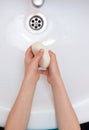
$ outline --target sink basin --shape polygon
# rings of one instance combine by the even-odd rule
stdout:
[[[71,101],[80,123],[83,123],[89,121],[89,0],[67,0],[45,1],[42,7],[38,8],[34,7],[31,0],[6,0],[4,1],[0,1],[0,59],[0,126],[5,126],[6,119],[18,94],[23,79],[24,71],[24,55],[26,50],[30,45],[36,41],[40,41],[44,43],[44,41],[48,41],[46,45],[49,49],[53,51],[57,56],[58,62],[65,85],[67,91]],[[28,124],[28,129],[48,129],[57,128],[55,112],[51,87],[48,83],[45,76],[41,76],[40,80],[38,82],[32,106],[31,117]],[[32,31],[27,28],[27,20],[30,16],[36,14],[42,14],[45,26],[43,30],[38,31],[34,30]]]

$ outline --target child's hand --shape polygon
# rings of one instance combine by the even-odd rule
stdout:
[[[36,83],[38,80],[40,76],[40,70],[38,70],[38,64],[43,54],[43,50],[40,50],[36,56],[34,56],[32,52],[32,48],[30,47],[29,47],[26,52],[25,57],[25,73],[24,78],[26,79],[31,83],[36,84]]]
[[[60,73],[57,62],[56,57],[56,55],[51,51],[49,51],[50,59],[50,64],[46,71],[42,70],[41,72],[42,74],[46,74],[47,76],[48,82],[52,85],[56,84],[56,83],[59,79],[61,75],[60,74]]]

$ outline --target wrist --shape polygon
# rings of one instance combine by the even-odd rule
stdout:
[[[51,83],[52,89],[55,89],[59,87],[64,86],[63,84],[63,80],[62,80],[61,76],[57,76],[53,82]]]
[[[36,86],[36,82],[30,77],[29,76],[25,76],[23,80],[23,84],[24,82],[27,86],[31,87],[29,86],[34,87]]]

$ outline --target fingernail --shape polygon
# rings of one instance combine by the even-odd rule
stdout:
[[[40,49],[40,52],[44,52],[44,49]]]

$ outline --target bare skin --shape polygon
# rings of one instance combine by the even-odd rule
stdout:
[[[38,70],[39,66],[38,64],[43,54],[43,50],[40,50],[36,56],[33,55],[31,47],[30,46],[26,52],[25,59],[25,71],[24,78],[20,91],[9,115],[7,120],[5,130],[26,130],[26,129],[31,111],[32,102],[36,86],[38,79],[39,81],[40,75],[41,74],[45,74],[47,77],[48,82],[51,84],[53,93],[55,108],[56,115],[58,124],[58,128],[61,130],[80,130],[80,126],[78,120],[70,102],[70,101],[66,92],[64,84],[62,80],[60,72],[58,66],[55,54],[53,52],[49,51],[49,53],[51,61],[49,66],[46,71],[42,70]]]
[[[53,52],[50,51],[49,53],[51,58],[51,61],[49,67],[46,71],[42,71],[43,74],[47,75],[48,82],[51,84],[52,88],[52,89],[54,100],[56,115],[58,124],[58,128],[60,128],[60,130],[80,130],[80,126],[76,115],[73,109],[68,96],[63,82],[60,72],[59,68],[57,63],[56,56]]]

